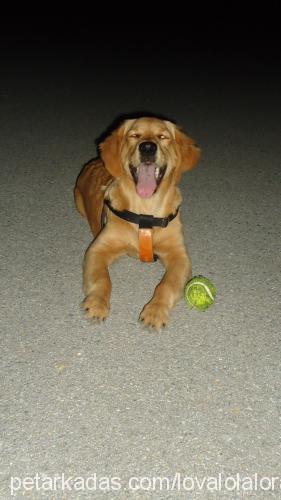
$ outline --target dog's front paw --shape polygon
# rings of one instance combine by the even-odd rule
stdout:
[[[109,313],[109,308],[106,301],[102,298],[98,296],[94,293],[90,293],[84,300],[82,304],[83,310],[84,308],[86,318],[90,319],[105,320],[107,317]]]
[[[169,311],[168,307],[164,306],[161,304],[156,304],[150,303],[145,306],[140,315],[139,320],[143,322],[146,326],[154,328],[159,332],[163,326],[164,328],[168,322],[169,318]]]

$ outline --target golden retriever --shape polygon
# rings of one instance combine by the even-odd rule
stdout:
[[[159,330],[168,323],[170,311],[182,295],[186,281],[191,278],[191,263],[184,244],[179,208],[182,200],[177,184],[183,172],[192,169],[196,164],[200,156],[200,150],[193,140],[187,136],[172,122],[151,117],[143,117],[126,120],[99,145],[100,159],[94,160],[87,164],[78,177],[75,188],[75,198],[76,206],[81,215],[87,218],[95,239],[86,252],[83,267],[83,284],[85,296],[83,307],[88,318],[104,320],[109,315],[110,303],[111,283],[108,270],[108,266],[123,254],[139,257],[144,261],[151,261],[153,256],[158,257],[166,269],[164,276],[157,286],[149,303],[144,306],[139,318],[145,325]]]

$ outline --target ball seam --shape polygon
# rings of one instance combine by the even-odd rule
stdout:
[[[215,299],[210,289],[206,284],[199,281],[194,281],[196,282],[192,282],[187,288],[186,293],[187,295],[189,290],[193,285],[198,285],[203,286],[205,290],[211,299],[214,301]]]

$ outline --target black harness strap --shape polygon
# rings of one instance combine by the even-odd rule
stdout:
[[[109,200],[104,199],[104,202],[109,209],[117,216],[129,222],[134,223],[138,225],[140,229],[159,227],[166,228],[171,221],[176,217],[179,211],[180,205],[177,209],[175,213],[163,218],[155,217],[153,215],[139,214],[126,210],[120,211],[113,208]]]

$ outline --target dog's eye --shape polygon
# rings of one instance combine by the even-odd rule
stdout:
[[[132,138],[140,138],[140,134],[136,133],[131,133],[129,137]]]
[[[169,138],[165,135],[163,134],[162,134],[161,134],[158,136],[160,140],[164,140]]]

